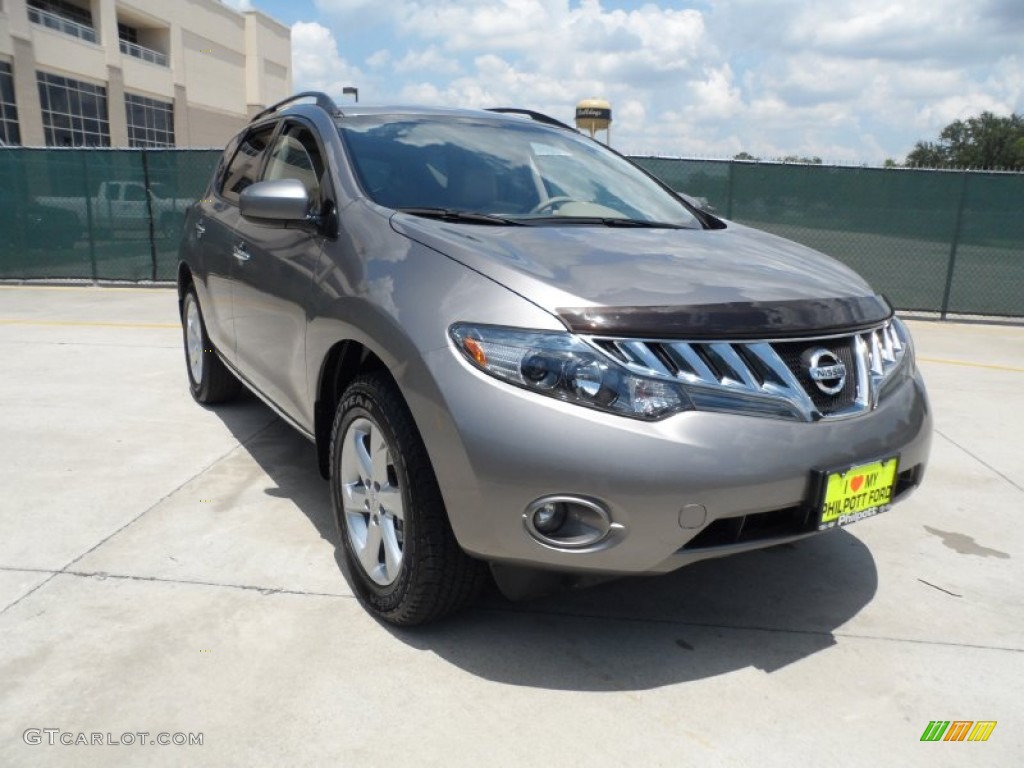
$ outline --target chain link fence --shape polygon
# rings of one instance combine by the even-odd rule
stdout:
[[[719,215],[796,241],[833,256],[855,269],[900,310],[995,316],[1024,317],[1024,174],[966,171],[916,170],[635,157],[634,161],[678,191],[704,199]]]
[[[1024,174],[883,169],[642,157],[631,158],[675,189],[705,200],[717,214],[814,247],[850,265],[902,310],[1024,318]],[[0,150],[0,279],[174,280],[178,240],[185,210],[203,193],[220,155],[220,150],[116,150],[7,148]]]
[[[217,150],[127,150],[7,148],[0,150],[0,278],[33,279],[174,280],[184,211],[204,192],[221,153]]]

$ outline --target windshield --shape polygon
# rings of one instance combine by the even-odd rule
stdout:
[[[360,181],[368,196],[379,204],[400,210],[408,208],[421,215],[428,209],[491,215],[521,223],[576,223],[624,221],[678,227],[700,228],[696,219],[679,201],[627,161],[582,135],[525,121],[444,117],[394,116],[349,116],[339,128]]]

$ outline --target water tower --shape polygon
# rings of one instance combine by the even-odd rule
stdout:
[[[603,130],[607,133],[605,143],[610,145],[610,127],[612,120],[611,104],[607,100],[595,98],[581,100],[576,106],[576,113],[575,120],[577,128],[582,131],[587,131],[593,139],[597,131]]]

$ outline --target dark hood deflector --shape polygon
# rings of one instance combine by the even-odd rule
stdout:
[[[884,297],[875,295],[849,298],[806,299],[771,302],[741,302],[683,306],[559,308],[558,315],[572,331],[592,335],[639,338],[703,340],[724,339],[774,339],[859,331],[889,320],[894,312]]]

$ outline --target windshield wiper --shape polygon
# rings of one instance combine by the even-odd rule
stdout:
[[[682,229],[690,228],[683,225],[657,221],[628,218],[589,216],[555,216],[531,217],[525,221],[531,224],[601,225],[606,227],[635,228]]]
[[[412,215],[436,219],[448,222],[522,226],[522,222],[502,217],[497,215],[437,207],[403,207],[396,210]]]

